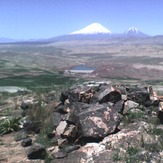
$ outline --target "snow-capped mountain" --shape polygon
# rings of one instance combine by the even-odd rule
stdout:
[[[71,33],[69,34],[111,34],[111,31],[106,28],[100,24],[98,23],[94,23],[92,24],[91,24],[82,29],[79,30]]]
[[[125,33],[139,33],[139,30],[138,29],[134,27],[130,27]]]
[[[124,33],[127,34],[129,36],[142,36],[140,37],[144,36],[146,36],[148,35],[142,32],[136,28],[135,27],[131,27]]]

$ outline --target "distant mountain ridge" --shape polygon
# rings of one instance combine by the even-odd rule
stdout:
[[[16,41],[16,39],[7,38],[1,37],[0,38],[0,43],[11,43]]]
[[[5,38],[0,38],[0,43],[8,43],[25,42],[32,42],[30,43],[39,42],[48,42],[65,41],[80,40],[84,40],[84,39],[88,40],[99,39],[104,39],[121,38],[131,38],[129,37],[138,38],[143,38],[150,37],[149,35],[142,32],[136,28],[134,27],[130,27],[129,29],[122,33],[113,33],[108,29],[99,23],[93,23],[79,30],[72,32],[69,34],[53,37],[46,39],[40,39],[20,40]]]

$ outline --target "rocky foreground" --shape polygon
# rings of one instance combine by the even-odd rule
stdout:
[[[21,129],[16,134],[15,141],[20,143],[26,153],[26,159],[23,161],[45,160],[45,162],[60,163],[82,163],[92,163],[131,162],[163,162],[163,100],[162,96],[158,96],[153,90],[151,86],[123,85],[113,85],[103,82],[97,83],[86,83],[82,85],[75,86],[66,91],[61,93],[59,102],[56,98],[55,92],[47,93],[43,98],[39,98],[33,95],[25,95],[17,96],[17,113],[20,117],[21,125]],[[48,144],[42,141],[38,141],[37,137],[42,134],[49,140]],[[53,130],[46,130],[46,133],[42,130],[51,126]],[[43,117],[40,111],[44,107],[44,115]],[[39,115],[42,119],[37,118]],[[5,131],[3,137],[5,137]]]

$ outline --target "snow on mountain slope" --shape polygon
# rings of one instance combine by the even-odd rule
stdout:
[[[125,33],[137,33],[138,35],[139,31],[138,29],[134,27],[130,27]]]
[[[148,35],[142,32],[136,28],[135,27],[131,27],[124,33],[129,36],[143,37],[147,37]]]
[[[98,23],[95,23],[91,24],[80,30],[70,33],[71,34],[111,34],[111,31],[106,28],[100,24]]]

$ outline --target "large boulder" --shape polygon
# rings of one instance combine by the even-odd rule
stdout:
[[[80,113],[79,114],[80,132],[80,136],[84,138],[86,137],[94,139],[98,139],[103,138],[107,135],[112,133],[115,131],[119,124],[119,118],[117,113],[113,108],[113,107],[107,104],[90,104],[87,109]]]

